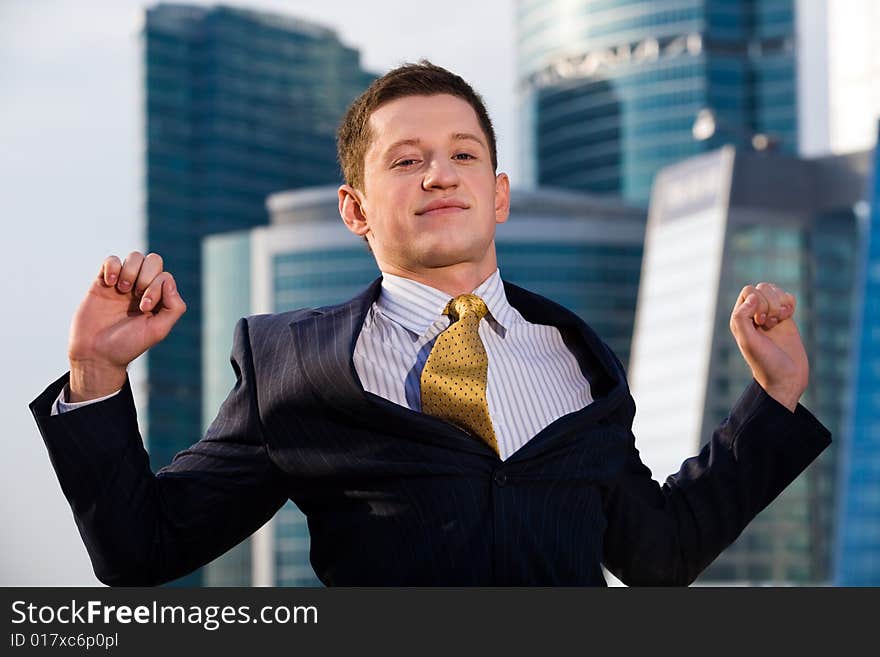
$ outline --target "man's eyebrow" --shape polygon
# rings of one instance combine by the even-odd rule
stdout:
[[[476,142],[480,145],[486,148],[484,141],[477,136],[471,133],[456,133],[452,135],[453,140],[471,140]]]
[[[407,145],[414,146],[418,146],[421,142],[421,140],[417,138],[406,138],[395,141],[385,149],[385,154],[386,156],[398,147]],[[483,140],[471,133],[461,132],[451,134],[452,141],[469,140],[474,141],[485,148],[487,148]]]
[[[386,155],[395,149],[401,146],[406,145],[418,145],[420,142],[420,140],[416,138],[408,138],[396,141],[389,146],[385,150]]]

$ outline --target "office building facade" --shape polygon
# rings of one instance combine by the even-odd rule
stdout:
[[[849,363],[850,383],[850,403],[841,435],[839,527],[837,537],[835,584],[842,586],[880,586],[880,164],[876,150],[871,178],[870,203],[861,204],[858,209],[862,239],[858,275],[856,281],[853,320],[853,355]]]
[[[705,443],[752,378],[728,328],[730,314],[742,286],[769,280],[794,293],[798,300],[796,317],[811,363],[810,385],[801,400],[838,439],[749,526],[738,539],[711,565],[698,581],[758,584],[818,584],[832,581],[836,507],[839,436],[844,426],[852,329],[846,313],[853,303],[859,239],[856,210],[863,201],[869,159],[867,153],[805,161],[779,155],[740,152],[728,147],[665,168],[658,174],[652,194],[629,377],[638,408],[634,429],[643,459],[660,482]]]
[[[154,471],[172,459],[174,454],[199,438],[202,430],[201,327],[203,312],[201,238],[211,233],[266,224],[265,197],[275,191],[338,181],[334,141],[337,124],[349,102],[367,86],[373,77],[361,69],[357,52],[341,43],[333,30],[281,15],[232,8],[160,4],[147,10],[142,35],[144,62],[146,137],[146,248],[162,255],[167,268],[173,271],[189,309],[166,340],[147,354],[147,443]],[[200,583],[198,574],[185,580],[190,586]]]
[[[661,167],[728,143],[746,145],[755,134],[769,135],[772,141],[762,144],[786,153],[798,153],[795,0],[677,0],[673,2],[634,2],[627,0],[518,0],[516,12],[519,104],[523,169],[527,185],[560,187],[621,196],[628,202],[647,206],[653,177]],[[713,111],[714,133],[699,142],[692,133],[694,122],[701,110]]]
[[[204,241],[206,296],[204,321],[205,353],[204,363],[205,423],[211,420],[235,380],[228,362],[232,328],[239,317],[264,312],[279,312],[302,307],[316,307],[343,302],[361,291],[380,274],[364,242],[348,232],[338,215],[336,187],[320,187],[271,195],[267,202],[272,219],[272,225],[208,237]],[[645,225],[644,211],[573,192],[513,192],[510,221],[498,227],[496,245],[503,278],[560,302],[587,320],[625,362],[628,358]],[[306,519],[291,501],[264,528],[206,569],[210,584],[237,586],[256,585],[307,586],[317,584],[308,560],[309,539]]]

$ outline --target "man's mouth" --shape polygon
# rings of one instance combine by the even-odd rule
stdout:
[[[436,215],[449,214],[468,209],[468,205],[462,201],[454,199],[446,199],[444,200],[439,200],[429,203],[416,212],[416,215]]]

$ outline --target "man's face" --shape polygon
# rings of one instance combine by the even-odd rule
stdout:
[[[349,189],[359,200],[362,221],[355,226],[346,217],[346,223],[353,232],[366,235],[380,268],[391,272],[430,274],[428,270],[471,262],[487,275],[495,269],[494,233],[496,224],[506,222],[509,205],[509,183],[505,174],[495,175],[487,141],[474,110],[466,101],[450,94],[404,97],[381,106],[369,117],[373,140],[365,155],[364,191]]]

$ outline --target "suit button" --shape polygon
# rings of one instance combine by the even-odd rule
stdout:
[[[496,485],[499,486],[505,486],[507,482],[508,478],[505,472],[501,471],[496,471],[493,478]]]

